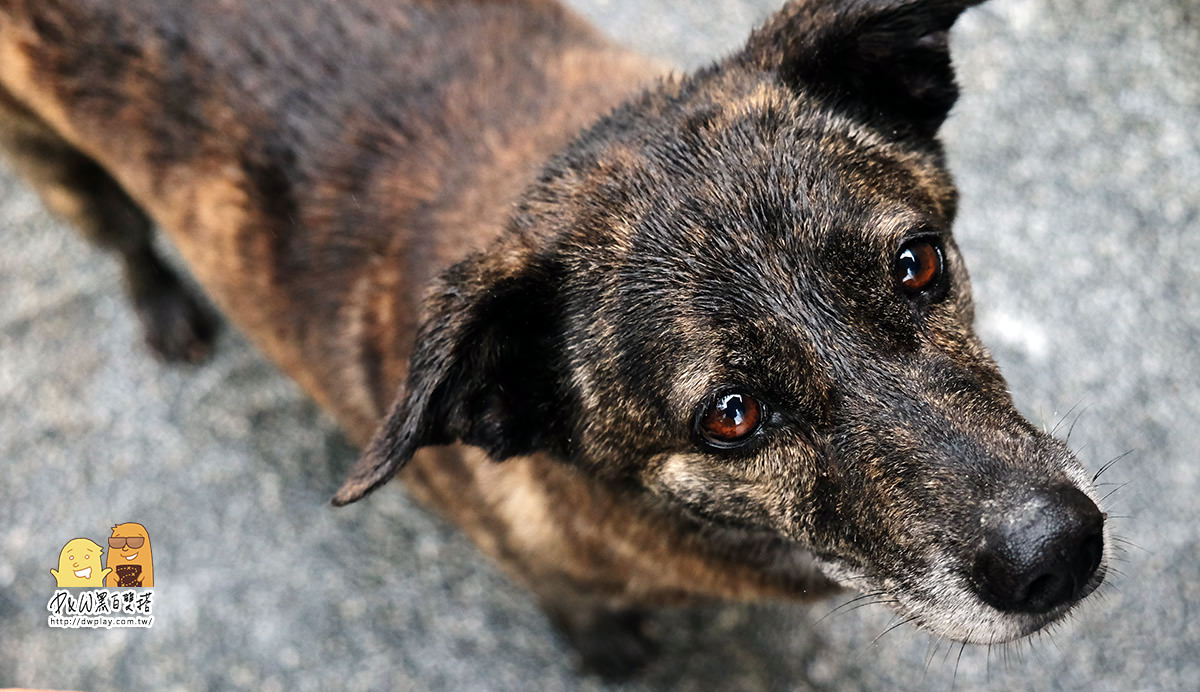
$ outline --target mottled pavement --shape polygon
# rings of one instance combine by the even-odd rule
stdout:
[[[0,175],[0,602],[0,684],[101,690],[348,689],[545,690],[602,688],[596,679],[580,678],[528,594],[513,586],[451,528],[413,504],[396,485],[349,509],[333,510],[326,502],[355,453],[325,417],[236,334],[226,329],[215,359],[197,368],[168,367],[148,357],[121,291],[117,266],[46,215],[32,194],[5,172]],[[1065,624],[1027,642],[1001,647],[952,647],[906,625],[885,633],[893,617],[879,605],[823,617],[850,594],[813,604],[722,605],[665,614],[655,621],[666,653],[631,689],[1194,690],[1200,677],[1200,463],[1200,291],[1200,5],[1183,0],[998,0],[963,17],[952,39],[965,95],[944,131],[952,168],[963,191],[958,235],[974,278],[980,333],[998,357],[1021,409],[1038,423],[1074,425],[1071,444],[1092,468],[1133,449],[1102,481],[1126,484],[1107,501],[1112,530],[1129,544],[1109,583]],[[51,630],[45,607],[60,546],[77,535],[100,540],[120,520],[149,526],[156,557],[155,626],[149,630]],[[578,0],[572,3],[620,41],[688,67],[731,50],[777,1],[697,2]]]

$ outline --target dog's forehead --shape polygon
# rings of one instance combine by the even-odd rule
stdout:
[[[902,239],[914,229],[930,227],[943,232],[948,224],[946,202],[954,193],[935,150],[892,140],[823,106],[771,85],[759,84],[733,97],[703,93],[657,114],[653,137],[634,127],[631,137],[614,137],[598,155],[593,175],[613,179],[588,185],[588,189],[620,189],[621,213],[610,214],[602,251],[587,240],[576,245],[594,256],[578,264],[591,267],[601,255],[606,272],[587,272],[602,290],[588,292],[589,332],[605,333],[623,382],[672,387],[674,402],[693,402],[721,380],[758,379],[763,385],[798,391],[802,374],[794,364],[821,358],[822,347],[813,337],[855,317],[842,306],[852,288],[887,283],[891,259]]]
[[[736,273],[755,270],[796,272],[790,261],[804,261],[809,273],[821,270],[821,256],[831,245],[864,253],[887,253],[911,229],[926,226],[946,232],[953,213],[954,191],[936,145],[890,140],[864,125],[778,87],[760,85],[745,96],[722,99],[697,97],[658,116],[651,138],[644,131],[633,142],[618,138],[599,157],[602,163],[592,172],[600,177],[613,176],[608,188],[623,188],[618,198],[624,208],[605,233],[631,262],[683,276],[723,267]]]
[[[939,207],[950,182],[943,169],[939,145],[928,139],[882,132],[842,111],[837,103],[786,87],[761,76],[753,80],[715,79],[659,112],[637,140],[638,151],[633,162],[644,180],[666,179],[658,194],[665,197],[689,195],[710,203],[724,202],[732,206],[773,190],[821,212],[821,205],[908,204],[933,214],[946,212]]]

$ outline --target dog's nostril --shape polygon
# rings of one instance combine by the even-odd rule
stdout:
[[[1049,603],[1058,600],[1066,589],[1072,588],[1063,575],[1046,573],[1036,577],[1027,587],[1022,600],[1027,603]]]
[[[1071,571],[1073,576],[1081,585],[1085,584],[1098,567],[1102,558],[1103,546],[1102,529],[1098,528],[1095,532],[1085,537],[1071,561]]]
[[[1103,517],[1092,501],[1074,487],[1063,487],[1040,492],[1014,505],[1021,508],[1017,511],[991,519],[981,548],[977,551],[972,571],[972,579],[980,598],[1003,611],[1042,613],[1077,599],[1098,567],[1103,553]]]

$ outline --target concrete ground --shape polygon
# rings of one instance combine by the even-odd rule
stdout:
[[[341,511],[326,503],[355,454],[326,418],[237,335],[227,330],[213,361],[196,368],[167,367],[148,357],[121,292],[117,266],[46,215],[33,195],[7,173],[0,176],[0,642],[0,684],[100,690],[349,689],[519,690],[600,689],[598,680],[579,677],[528,594],[510,584],[454,530],[415,506],[398,485]],[[1127,547],[1117,573],[1069,622],[1025,643],[961,649],[906,626],[875,639],[891,622],[891,613],[873,606],[821,618],[849,595],[807,606],[794,604],[725,605],[665,614],[657,622],[666,654],[628,689],[735,690],[1195,690],[1200,676],[1200,462],[1200,127],[1200,10],[1192,0],[998,0],[965,16],[952,37],[965,95],[944,131],[951,163],[963,193],[958,235],[974,278],[980,333],[999,359],[1022,411],[1051,427],[1070,409],[1071,443],[1093,469],[1129,449],[1134,451],[1101,480],[1124,484],[1107,502],[1113,529]],[[76,535],[102,541],[120,520],[146,524],[156,553],[155,621],[150,630],[55,630],[45,623],[58,550]],[[664,0],[577,0],[572,3],[620,41],[691,68],[732,49],[779,0],[677,3]]]

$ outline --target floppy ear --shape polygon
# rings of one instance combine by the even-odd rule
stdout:
[[[793,88],[815,91],[890,131],[905,130],[933,138],[958,96],[949,53],[947,32],[964,9],[983,0],[799,0],[792,2],[751,35],[743,56],[760,69],[777,71],[779,78]]]
[[[561,311],[558,299],[559,274],[554,265],[509,252],[477,254],[444,272],[427,300],[424,321],[418,331],[406,382],[386,418],[332,501],[338,507],[356,501],[393,477],[420,447],[460,441],[483,448],[497,461],[543,449],[564,455],[571,415],[561,385]]]

